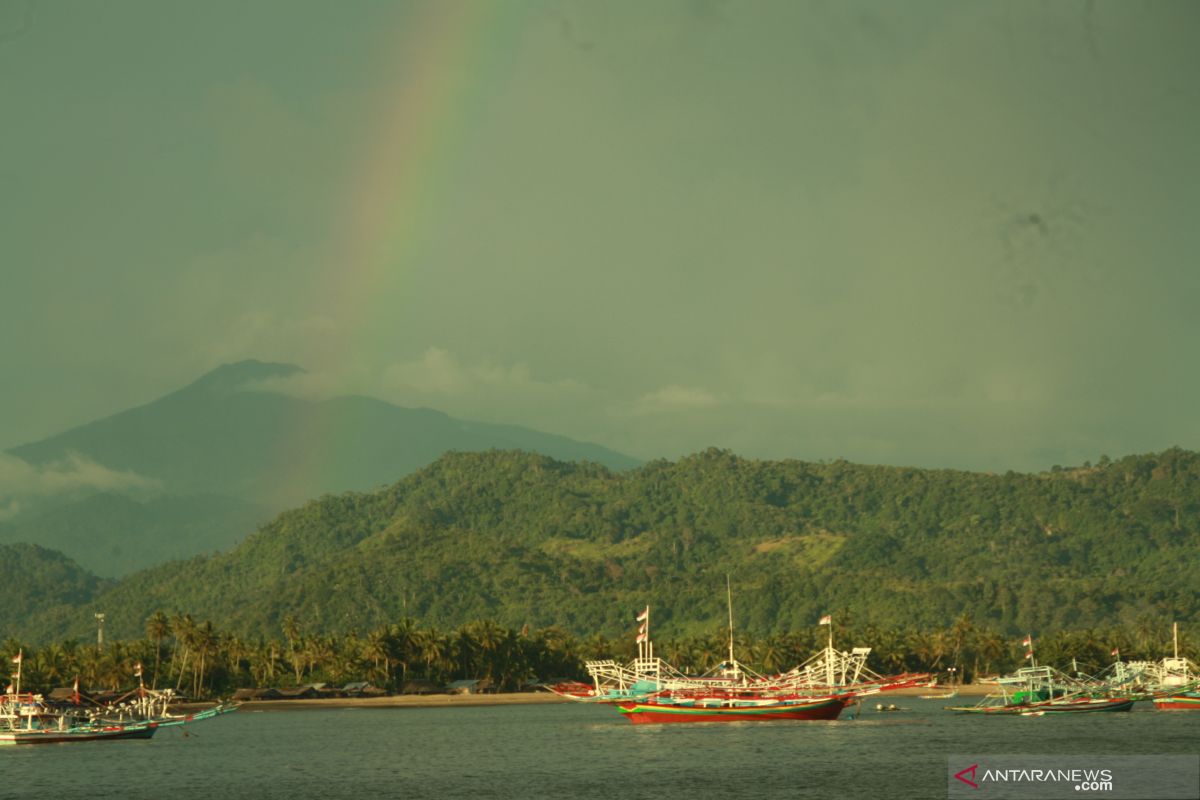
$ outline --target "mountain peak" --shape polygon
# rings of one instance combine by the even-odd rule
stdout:
[[[265,362],[254,359],[248,359],[221,365],[202,376],[182,390],[186,392],[196,391],[217,392],[223,393],[236,391],[251,383],[279,377],[286,377],[305,372],[301,367],[291,364],[272,362]]]

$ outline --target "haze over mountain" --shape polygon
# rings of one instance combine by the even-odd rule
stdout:
[[[8,451],[38,470],[73,461],[127,478],[125,487],[95,495],[78,486],[70,496],[56,495],[26,501],[31,508],[0,525],[0,541],[28,541],[62,550],[88,568],[105,575],[119,575],[166,560],[229,547],[278,511],[326,493],[360,490],[391,483],[452,450],[523,449],[567,460],[590,460],[618,470],[637,465],[636,460],[602,447],[522,427],[463,421],[428,408],[404,408],[368,397],[346,396],[315,400],[264,389],[268,381],[301,373],[298,366],[248,360],[219,367],[189,385],[152,402]]]
[[[308,633],[364,631],[410,616],[443,629],[486,617],[513,628],[558,625],[580,635],[628,635],[633,610],[652,604],[656,629],[663,636],[701,631],[724,618],[724,575],[733,577],[739,626],[759,634],[810,627],[822,613],[886,628],[942,628],[964,614],[1006,633],[1196,621],[1195,589],[1200,583],[1200,504],[1200,455],[1180,450],[1126,458],[1094,467],[1005,475],[832,463],[751,461],[714,449],[673,462],[656,461],[624,473],[522,452],[452,453],[383,490],[324,497],[283,513],[228,553],[167,564],[101,587],[73,609],[61,604],[33,617],[0,619],[12,632],[38,641],[92,633],[92,611],[105,611],[113,635],[141,637],[146,617],[158,610],[191,614],[242,636],[279,636],[281,620],[291,614]]]

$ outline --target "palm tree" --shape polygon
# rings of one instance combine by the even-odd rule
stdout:
[[[260,640],[254,650],[252,657],[251,675],[257,687],[263,687],[274,681],[279,669],[279,655],[277,643],[273,640],[266,642]]]
[[[386,686],[390,686],[391,682],[388,635],[386,629],[377,629],[370,632],[361,644],[362,657],[373,662],[372,675],[375,681],[380,681]]]
[[[199,697],[202,690],[208,661],[211,656],[215,653],[219,639],[210,620],[195,628],[193,639],[193,648],[195,652],[193,671],[193,697]]]
[[[297,662],[297,644],[300,639],[300,630],[297,621],[293,615],[287,614],[284,618],[281,625],[283,633],[287,642],[288,650],[288,659],[292,664],[296,672],[296,683],[299,684],[301,674],[301,670],[296,666]]]
[[[388,629],[387,640],[388,646],[387,650],[388,666],[390,675],[390,663],[400,664],[401,669],[400,687],[407,683],[407,671],[412,660],[420,647],[420,631],[413,619],[405,617]]]
[[[439,679],[447,666],[446,658],[449,651],[449,646],[445,636],[432,627],[420,632],[418,651],[425,664],[427,679],[434,680],[436,675]]]
[[[156,688],[160,668],[161,648],[161,642],[171,633],[171,624],[164,612],[160,610],[155,612],[147,619],[146,630],[148,638],[155,642],[155,661],[152,688]]]
[[[172,633],[176,643],[175,648],[176,653],[182,645],[182,656],[179,660],[179,672],[175,688],[176,692],[180,689],[186,669],[189,656],[190,645],[196,630],[196,625],[190,614],[173,617],[171,623]],[[176,660],[173,652],[172,663]]]
[[[993,630],[989,629],[978,633],[976,656],[973,669],[973,676],[981,675],[981,664],[983,674],[990,674],[998,669],[1009,653],[1011,645],[1008,639]]]

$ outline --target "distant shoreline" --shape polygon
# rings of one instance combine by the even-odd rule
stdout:
[[[549,692],[523,692],[521,693],[471,694],[450,695],[446,694],[416,695],[400,695],[375,697],[256,700],[247,701],[241,704],[242,711],[280,711],[367,708],[425,708],[524,705],[572,702]]]
[[[256,700],[246,701],[241,704],[242,711],[287,711],[376,708],[442,708],[552,704],[573,702],[550,692],[512,693],[452,695],[446,694],[416,695],[400,695],[376,697]],[[936,695],[949,691],[949,687],[912,687],[862,698],[864,703],[881,702],[888,697],[916,697],[927,694]],[[996,686],[982,685],[958,686],[958,696],[980,697],[996,690]],[[176,706],[180,710],[209,707],[212,703],[195,703]]]

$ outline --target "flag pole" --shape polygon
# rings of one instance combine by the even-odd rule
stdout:
[[[734,656],[734,643],[733,622],[731,592],[730,577],[728,572],[726,576],[727,582],[727,600],[729,627],[729,659],[730,667],[736,671],[736,662]]]

